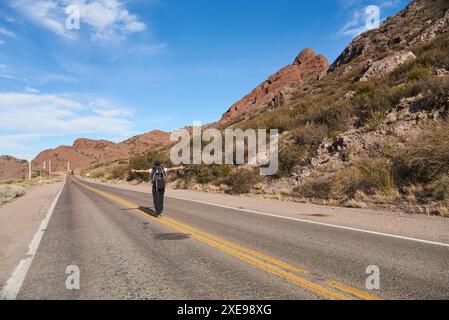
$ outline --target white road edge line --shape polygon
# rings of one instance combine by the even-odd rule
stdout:
[[[363,233],[374,235],[381,236],[403,240],[412,241],[427,244],[445,247],[449,248],[449,244],[445,243],[437,242],[415,238],[402,236],[391,234],[373,231],[342,226],[333,224],[322,223],[320,222],[302,219],[261,212],[253,210],[247,209],[243,209],[230,206],[215,204],[207,202],[179,197],[171,196],[166,195],[169,198],[177,199],[192,202],[220,207],[239,211],[249,213],[277,218],[305,223],[322,226]]]
[[[352,231],[368,234],[386,237],[415,242],[432,245],[445,247],[449,248],[449,244],[447,243],[437,242],[415,238],[373,231],[348,227],[332,224],[330,224],[314,221],[296,218],[261,212],[253,210],[247,209],[243,209],[230,206],[223,205],[211,203],[203,201],[173,196],[166,195],[167,198],[171,198],[181,200],[203,204],[249,213],[266,216],[293,221],[316,225],[339,229],[343,230]],[[148,192],[123,188],[111,185],[105,185],[103,186],[124,190],[147,194]],[[98,185],[104,185],[97,183],[91,181],[86,181]]]
[[[48,209],[46,216],[42,221],[40,225],[38,230],[34,236],[29,246],[29,249],[27,253],[25,258],[21,260],[21,261],[15,269],[10,277],[0,292],[0,300],[15,300],[20,291],[22,285],[28,272],[34,257],[37,251],[42,238],[45,232],[49,222],[52,216],[57,203],[61,195],[66,183],[67,179],[65,178],[64,182],[60,190]]]

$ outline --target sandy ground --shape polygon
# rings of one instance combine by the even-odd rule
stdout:
[[[394,213],[374,210],[370,209],[356,209],[305,204],[284,201],[259,199],[253,197],[235,196],[220,194],[211,194],[207,193],[183,190],[167,190],[167,196],[176,197],[200,201],[242,209],[252,210],[260,212],[336,225],[408,237],[416,238],[424,240],[449,243],[449,219],[440,217],[414,214],[409,214],[398,212]],[[103,183],[90,179],[85,179],[88,181],[106,185],[114,186],[119,188],[150,193],[152,188],[147,184],[143,184],[135,186],[120,184],[111,184]]]
[[[44,218],[52,202],[62,186],[62,182],[37,186],[29,188],[26,195],[10,203],[0,206],[0,289],[2,288],[18,264],[25,256],[28,251],[31,242],[41,222]]]

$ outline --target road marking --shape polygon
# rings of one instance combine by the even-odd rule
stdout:
[[[373,231],[343,226],[302,219],[261,212],[253,210],[247,209],[238,208],[230,206],[223,205],[211,203],[198,200],[194,200],[186,198],[171,196],[166,197],[170,198],[186,201],[208,205],[249,213],[271,217],[279,218],[281,219],[299,222],[316,225],[350,231],[353,231],[368,234],[404,240],[445,247],[449,248],[449,244],[445,243],[426,240],[415,238]]]
[[[297,285],[307,290],[332,300],[350,300],[349,297],[334,291],[308,280],[283,270],[273,265],[266,263],[251,256],[228,247],[218,242],[211,240],[196,233],[192,233],[192,237],[219,250],[253,265],[269,273],[276,275]],[[162,222],[162,223],[183,233],[190,232],[190,229],[185,229],[175,224]]]
[[[366,300],[382,300],[382,299],[378,297],[364,292],[355,288],[350,287],[345,284],[338,282],[334,280],[329,279],[325,281],[326,284],[333,288],[352,294],[352,295],[360,298]]]
[[[417,238],[409,237],[386,233],[362,229],[355,228],[332,224],[325,223],[303,219],[290,217],[267,213],[249,209],[245,209],[224,205],[217,204],[203,201],[190,199],[181,197],[166,195],[167,198],[175,199],[207,205],[213,206],[249,213],[271,217],[287,220],[305,223],[315,225],[344,230],[357,232],[396,239],[416,242],[426,244],[444,247],[449,248],[449,243],[445,243],[426,240]],[[123,190],[138,192],[147,194],[148,192],[141,191],[121,188],[111,185],[107,185],[107,187]],[[92,181],[91,183],[101,185]]]
[[[309,274],[309,272],[263,254],[202,231],[186,225],[176,220],[165,217],[161,219],[149,216],[147,213],[134,204],[124,199],[101,190],[97,189],[75,180],[78,184],[91,191],[101,196],[127,208],[132,209],[148,218],[172,228],[183,233],[189,233],[194,238],[219,250],[240,259],[272,274],[289,281],[305,289],[318,294],[328,299],[341,300],[347,300],[351,298],[347,296],[304,278],[286,271],[281,268],[296,272]],[[381,300],[381,298],[365,293],[361,294],[360,290],[345,285],[335,289],[348,294],[353,295],[358,298],[374,300]]]
[[[46,216],[42,221],[40,225],[38,230],[34,236],[29,246],[29,249],[26,255],[26,258],[22,259],[2,289],[0,293],[0,300],[15,300],[20,291],[22,285],[28,272],[35,255],[38,249],[49,222],[52,216],[57,203],[61,195],[63,190],[66,183],[66,177],[60,190],[48,209]]]
[[[165,219],[190,231],[201,235],[212,240],[223,244],[227,246],[249,254],[267,262],[283,267],[283,268],[291,271],[300,273],[305,274],[310,274],[310,272],[292,265],[280,260],[271,257],[248,248],[241,246],[237,244],[216,236],[212,234],[206,233],[197,229],[195,229],[180,222],[167,217]]]

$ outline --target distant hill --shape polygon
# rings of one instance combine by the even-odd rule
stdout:
[[[0,156],[0,180],[18,179],[25,178],[28,173],[28,162],[25,160],[18,159],[11,156]]]
[[[33,160],[33,164],[42,168],[44,162],[51,161],[52,171],[63,171],[67,170],[67,163],[70,162],[71,170],[83,169],[95,165],[105,164],[119,160],[126,160],[135,155],[141,154],[157,146],[164,146],[170,143],[170,134],[162,131],[152,131],[142,135],[136,136],[120,143],[116,143],[104,140],[100,140],[80,139],[76,140],[72,146],[60,146],[55,149],[43,151]]]

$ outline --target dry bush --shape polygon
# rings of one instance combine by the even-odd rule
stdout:
[[[357,193],[360,191],[368,195],[382,194],[386,195],[396,190],[392,167],[388,160],[380,158],[376,159],[366,159],[350,167],[341,170],[336,173],[333,178],[333,182],[331,190],[331,195],[336,198],[344,198],[353,199]]]
[[[297,144],[309,146],[316,146],[320,145],[323,141],[323,139],[327,136],[329,131],[327,125],[320,125],[310,124],[297,129],[292,132],[292,136]]]
[[[262,181],[262,177],[259,174],[258,170],[252,169],[237,169],[229,174],[227,178],[224,179],[223,183],[229,187],[228,193],[233,194],[245,194],[250,192],[256,185]]]
[[[408,143],[402,153],[395,158],[395,174],[398,179],[404,182],[420,182],[427,183],[433,181],[443,174],[449,173],[449,120],[431,126],[416,140]]]
[[[302,181],[301,184],[294,189],[294,195],[298,197],[310,199],[325,199],[325,200],[329,199],[330,194],[332,187],[332,179],[325,177],[314,177],[312,178],[307,178]]]
[[[25,195],[26,191],[24,187],[16,185],[0,185],[0,204],[3,204],[12,200],[18,197]]]
[[[212,183],[216,185],[220,185],[224,179],[227,179],[232,170],[232,166],[228,165],[202,165],[200,166],[187,166],[185,172],[185,177],[182,179],[186,181],[193,181],[200,184],[207,184]]]
[[[280,177],[286,177],[290,175],[296,166],[302,164],[303,159],[306,157],[309,151],[303,146],[295,144],[291,145],[287,145],[280,149],[279,154],[279,168],[277,176]]]
[[[119,166],[115,166],[111,169],[110,170],[108,178],[114,180],[125,179],[128,177],[129,171],[129,166],[127,165],[117,165]]]

